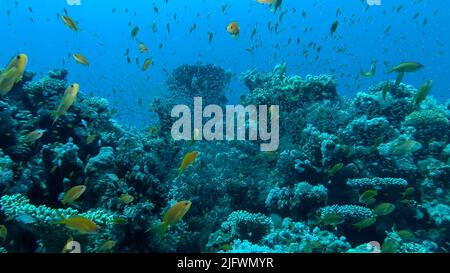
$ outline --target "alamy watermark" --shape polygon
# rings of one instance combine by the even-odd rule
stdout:
[[[225,105],[225,113],[221,106],[217,105],[208,105],[203,107],[202,97],[194,97],[194,106],[193,113],[187,105],[176,105],[172,110],[170,115],[174,118],[178,118],[172,126],[171,133],[173,139],[177,141],[182,140],[231,141],[240,140],[261,141],[260,150],[265,152],[276,151],[279,146],[279,105],[273,105],[269,106],[265,105],[254,106],[254,105],[241,106],[243,105]],[[203,125],[203,118],[210,119]]]
[[[373,5],[380,6],[381,4],[381,0],[367,0],[367,4],[370,6],[375,6]]]

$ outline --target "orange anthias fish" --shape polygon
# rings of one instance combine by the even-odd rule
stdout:
[[[256,0],[256,2],[263,4],[271,4],[272,6],[272,12],[274,13],[280,8],[282,1],[283,0]]]
[[[0,77],[0,96],[6,95],[10,91],[12,90],[13,86],[21,80],[27,64],[28,58],[26,54],[19,54],[14,57],[10,62],[6,68],[1,72]]]
[[[67,191],[62,195],[61,202],[63,205],[70,204],[77,200],[86,190],[86,186],[82,185],[78,185],[73,187]]]
[[[34,143],[36,141],[42,137],[46,131],[46,130],[37,129],[29,133],[25,136],[22,138],[22,142],[28,144]]]
[[[64,24],[72,30],[78,32],[76,31],[80,31],[80,30],[77,25],[75,21],[71,18],[68,16],[62,16],[62,21],[63,19]]]
[[[139,49],[141,53],[147,53],[148,51],[148,49],[144,43],[140,43],[139,45]]]
[[[163,221],[159,224],[156,225],[148,230],[154,233],[160,240],[163,239],[168,229],[174,226],[181,220],[191,207],[192,201],[186,200],[177,203],[170,208],[166,211],[163,217]]]
[[[61,215],[60,214],[61,220],[58,221],[54,224],[61,224],[65,225],[68,229],[75,230],[81,234],[89,234],[96,233],[98,229],[98,227],[95,222],[87,218],[80,216],[75,215],[68,218],[66,218]]]
[[[235,22],[230,23],[227,27],[227,31],[232,37],[236,37],[239,36],[240,28],[237,22],[233,21]]]
[[[51,114],[54,118],[53,125],[59,118],[59,117],[65,114],[74,102],[76,98],[77,94],[79,90],[79,86],[76,82],[67,88],[61,101],[60,104],[57,109]]]
[[[84,65],[89,66],[89,62],[86,57],[85,57],[80,53],[76,53],[78,54],[73,54],[73,56],[72,56],[75,60],[78,63]]]
[[[198,155],[198,152],[196,151],[192,151],[194,152],[190,152],[185,155],[180,166],[178,170],[179,170],[179,174],[180,174],[190,165],[195,161]]]

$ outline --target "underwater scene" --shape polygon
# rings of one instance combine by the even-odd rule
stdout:
[[[1,0],[0,6],[0,253],[189,253],[448,253],[450,245],[450,72],[449,0],[141,0]]]

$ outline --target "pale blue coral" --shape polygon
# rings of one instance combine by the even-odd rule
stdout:
[[[360,178],[350,179],[347,181],[347,185],[352,188],[359,190],[370,189],[382,190],[401,189],[407,187],[409,183],[405,179],[401,178],[396,178],[388,177],[384,178],[376,177],[370,177],[366,178]]]
[[[319,212],[321,216],[322,217],[328,214],[336,214],[340,215],[345,218],[343,219],[355,220],[359,220],[366,219],[372,217],[376,216],[375,215],[371,209],[362,206],[354,205],[332,205],[319,209]]]

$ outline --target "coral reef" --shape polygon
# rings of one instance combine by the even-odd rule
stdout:
[[[241,105],[280,105],[280,149],[274,152],[260,152],[258,142],[244,141],[174,141],[169,133],[173,120],[170,114],[171,106],[180,103],[190,105],[194,96],[202,96],[204,104],[226,104],[225,95],[232,75],[216,65],[182,65],[173,71],[167,82],[169,92],[166,97],[155,99],[151,109],[159,118],[155,133],[126,127],[116,122],[105,99],[85,95],[83,88],[71,108],[53,124],[52,111],[56,109],[67,86],[67,70],[55,70],[35,81],[32,73],[26,72],[21,83],[0,100],[0,224],[8,227],[8,237],[0,246],[0,252],[60,252],[70,238],[80,242],[83,252],[304,252],[312,253],[353,252],[372,252],[369,241],[380,242],[382,252],[448,252],[450,213],[449,179],[450,175],[449,107],[429,97],[419,105],[412,105],[412,99],[417,91],[413,86],[383,82],[358,93],[355,98],[344,98],[337,93],[336,81],[332,75],[306,76],[288,75],[284,63],[265,73],[251,69],[241,78],[250,91],[241,97]],[[189,211],[158,240],[155,229],[166,221],[165,215],[181,200],[192,201]],[[84,234],[55,223],[63,217],[82,216],[98,225],[98,231],[92,234]],[[75,186],[85,186],[85,192],[74,202],[62,204],[61,197]],[[183,171],[177,170],[185,154],[198,150],[198,157]],[[31,142],[23,141],[25,135],[37,129],[45,130],[41,137]],[[367,191],[377,192],[369,201],[362,198]],[[323,219],[331,215],[335,221],[331,226]],[[383,90],[387,83],[393,86],[384,97]],[[105,248],[104,243],[114,241],[113,247]]]

